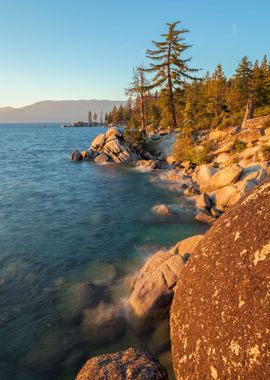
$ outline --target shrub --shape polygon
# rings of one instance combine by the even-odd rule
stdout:
[[[195,146],[192,142],[191,138],[187,137],[181,137],[177,138],[176,142],[173,148],[173,156],[176,161],[189,161],[197,165],[200,165],[209,162],[208,150],[209,149],[204,146]]]
[[[234,144],[231,150],[231,152],[232,154],[239,153],[245,150],[247,145],[246,142],[239,140],[235,140]]]
[[[131,121],[124,129],[124,141],[129,144],[132,148],[137,149],[141,149],[144,143],[144,138],[143,133],[139,130],[138,126],[134,125]]]

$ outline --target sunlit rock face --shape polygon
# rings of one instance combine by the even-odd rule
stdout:
[[[171,333],[173,362],[175,373],[177,379],[270,379],[270,354],[269,350],[270,332],[270,299],[269,295],[270,277],[270,201],[270,182],[266,182],[244,197],[225,213],[204,236],[188,263],[183,270],[176,289],[171,310]]]

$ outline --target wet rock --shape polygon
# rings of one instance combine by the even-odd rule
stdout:
[[[237,164],[232,164],[219,171],[215,174],[205,183],[200,186],[201,191],[204,192],[208,193],[209,192],[214,191],[225,186],[231,185],[235,183],[237,181],[241,174],[243,170],[244,169]]]
[[[74,150],[70,155],[70,159],[73,161],[80,161],[84,158],[83,157],[81,153],[78,149]]]
[[[195,219],[200,222],[210,225],[212,225],[216,220],[208,210],[204,209],[205,210],[200,210],[196,215]]]
[[[94,161],[97,163],[102,164],[107,163],[109,161],[109,157],[108,156],[104,154],[101,154],[97,156]]]
[[[137,160],[136,166],[141,168],[156,169],[157,169],[159,165],[159,161],[155,160],[139,160],[138,162]]]
[[[98,356],[88,360],[77,376],[75,380],[102,380],[106,379],[129,380],[168,380],[167,370],[161,365],[157,359],[142,350],[130,348],[128,350],[115,353]]]
[[[84,339],[90,341],[93,347],[99,347],[111,343],[120,337],[125,333],[126,327],[126,320],[123,309],[118,305],[108,304],[101,302],[97,307],[85,309],[83,313],[83,317],[81,329]]]
[[[162,216],[166,216],[170,215],[170,211],[169,207],[164,204],[160,204],[162,205],[157,205],[152,208],[152,212],[158,215]]]
[[[133,288],[129,297],[129,302],[136,316],[141,319],[150,319],[162,317],[168,312],[173,296],[173,289],[180,275],[184,265],[182,257],[169,251],[159,251],[151,257],[140,270],[135,281]]]
[[[224,213],[208,232],[204,236],[200,244],[182,273],[177,286],[171,310],[171,334],[173,362],[176,379],[250,379],[263,380],[269,378],[270,373],[269,360],[270,320],[269,316],[270,302],[269,294],[270,272],[269,258],[270,254],[270,231],[269,227],[270,219],[270,181],[261,185]]]

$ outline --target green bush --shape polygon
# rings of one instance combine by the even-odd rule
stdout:
[[[245,150],[247,145],[246,142],[239,140],[235,140],[234,144],[231,150],[231,152],[232,154],[239,153]]]
[[[200,165],[209,162],[209,150],[207,147],[203,146],[195,146],[192,142],[191,138],[187,137],[178,137],[173,148],[173,156],[176,161],[189,161],[197,165]]]
[[[144,138],[143,134],[139,129],[137,125],[134,125],[131,121],[124,129],[124,141],[129,144],[132,148],[136,149],[140,149],[143,147],[144,143]]]

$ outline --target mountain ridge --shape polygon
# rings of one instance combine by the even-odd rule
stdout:
[[[90,111],[98,115],[98,119],[107,112],[111,111],[114,106],[118,106],[125,103],[125,101],[119,100],[104,100],[91,99],[89,100],[45,100],[21,107],[16,108],[14,107],[0,107],[0,123],[19,123],[66,122],[72,122],[80,120],[87,121],[89,109]]]

